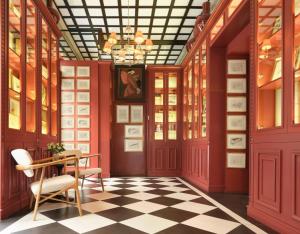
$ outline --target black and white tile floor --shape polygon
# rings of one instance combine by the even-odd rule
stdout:
[[[66,234],[73,233],[126,234],[157,233],[164,234],[229,233],[235,234],[240,233],[267,233],[256,226],[225,207],[205,194],[198,190],[179,178],[167,177],[155,178],[145,177],[131,178],[115,178],[105,179],[105,192],[102,192],[99,184],[91,183],[85,185],[81,192],[82,207],[84,215],[82,217],[78,216],[78,211],[76,207],[58,203],[45,203],[41,207],[36,221],[32,221],[32,212],[26,215],[5,228],[1,233],[49,233]]]

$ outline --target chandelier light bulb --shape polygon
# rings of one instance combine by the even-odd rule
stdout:
[[[153,46],[153,43],[151,39],[146,39],[145,43],[145,47],[146,51],[151,51]]]
[[[108,42],[113,45],[117,44],[117,37],[116,32],[111,32],[110,36],[109,37]]]
[[[110,42],[105,42],[104,46],[103,51],[108,54],[111,54],[112,50],[112,44],[108,43]]]
[[[141,31],[137,31],[135,35],[135,39],[134,39],[137,45],[138,44],[139,45],[143,43],[144,41],[143,33]]]

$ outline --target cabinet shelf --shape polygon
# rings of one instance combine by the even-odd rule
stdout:
[[[282,81],[281,77],[280,79],[279,77],[278,79],[267,82],[264,84],[259,86],[260,89],[263,90],[272,90],[276,89],[281,88],[282,84],[281,80]]]

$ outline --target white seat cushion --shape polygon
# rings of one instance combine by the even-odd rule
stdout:
[[[64,188],[73,184],[74,184],[75,180],[75,178],[69,175],[61,175],[63,176],[58,176],[46,179],[43,181],[41,194],[45,194],[58,191]],[[38,181],[31,184],[31,189],[33,193],[34,194],[36,195],[39,191],[39,181]]]
[[[100,168],[86,168],[88,169],[79,170],[79,174],[80,176],[85,175],[98,174],[102,172],[102,169]]]

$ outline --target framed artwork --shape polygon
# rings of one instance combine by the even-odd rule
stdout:
[[[246,154],[244,153],[227,153],[227,168],[246,168]]]
[[[61,127],[64,128],[74,128],[74,117],[67,117],[63,116],[61,119]]]
[[[145,66],[143,65],[135,65],[131,66],[121,65],[116,65],[115,68],[115,76],[114,80],[115,96],[116,100],[140,101],[144,101],[145,95]]]
[[[90,115],[90,105],[77,105],[77,115]]]
[[[81,150],[82,153],[85,154],[89,154],[90,152],[90,144],[88,143],[78,143],[77,146],[78,149]]]
[[[77,133],[77,140],[80,141],[89,141],[90,139],[90,131],[88,130],[78,130]]]
[[[169,94],[168,97],[168,104],[171,105],[177,105],[177,95],[175,94]]]
[[[61,140],[64,141],[74,141],[75,137],[74,132],[74,130],[61,130]]]
[[[84,79],[77,79],[77,89],[80,90],[90,90],[90,80]]]
[[[137,139],[125,139],[124,142],[124,151],[127,152],[142,152],[143,150],[143,140]]]
[[[127,105],[117,105],[116,108],[116,122],[119,123],[128,123],[129,121],[129,106]]]
[[[227,112],[246,112],[247,108],[247,104],[246,97],[227,97]]]
[[[281,57],[280,57],[276,59],[275,62],[272,76],[272,80],[274,80],[278,79],[282,77],[282,61]]]
[[[143,137],[143,125],[125,125],[125,138],[139,138]]]
[[[90,118],[77,118],[77,128],[90,128]]]
[[[64,90],[74,90],[75,86],[74,85],[74,80],[72,79],[62,79],[61,82],[61,89]]]
[[[244,115],[227,115],[227,130],[232,131],[245,131],[247,128],[246,116]]]
[[[77,69],[77,77],[89,77],[90,75],[90,67],[88,66],[78,66]]]
[[[143,113],[143,106],[141,105],[131,105],[130,109],[131,113],[131,123],[142,123],[143,121],[144,116]]]
[[[227,149],[246,149],[246,134],[227,134]]]
[[[242,59],[229,59],[228,62],[227,74],[230,75],[246,75],[247,69],[246,70],[247,65],[246,60]]]
[[[75,148],[75,147],[74,143],[67,143],[63,142],[63,145],[66,150],[74,150]]]
[[[17,100],[13,98],[9,98],[9,113],[13,115],[18,116],[20,115],[20,101]]]
[[[75,70],[74,66],[61,66],[61,73],[62,77],[74,77],[75,75]]]
[[[64,102],[74,102],[75,98],[75,96],[74,92],[72,92],[62,91],[61,94],[61,101]]]
[[[77,92],[77,102],[90,102],[90,93],[88,92]]]
[[[74,105],[72,104],[61,104],[61,115],[74,115]]]
[[[230,78],[228,79],[227,80],[227,93],[246,93],[247,91],[247,87],[246,80],[245,78],[241,78],[233,79],[235,78]]]

